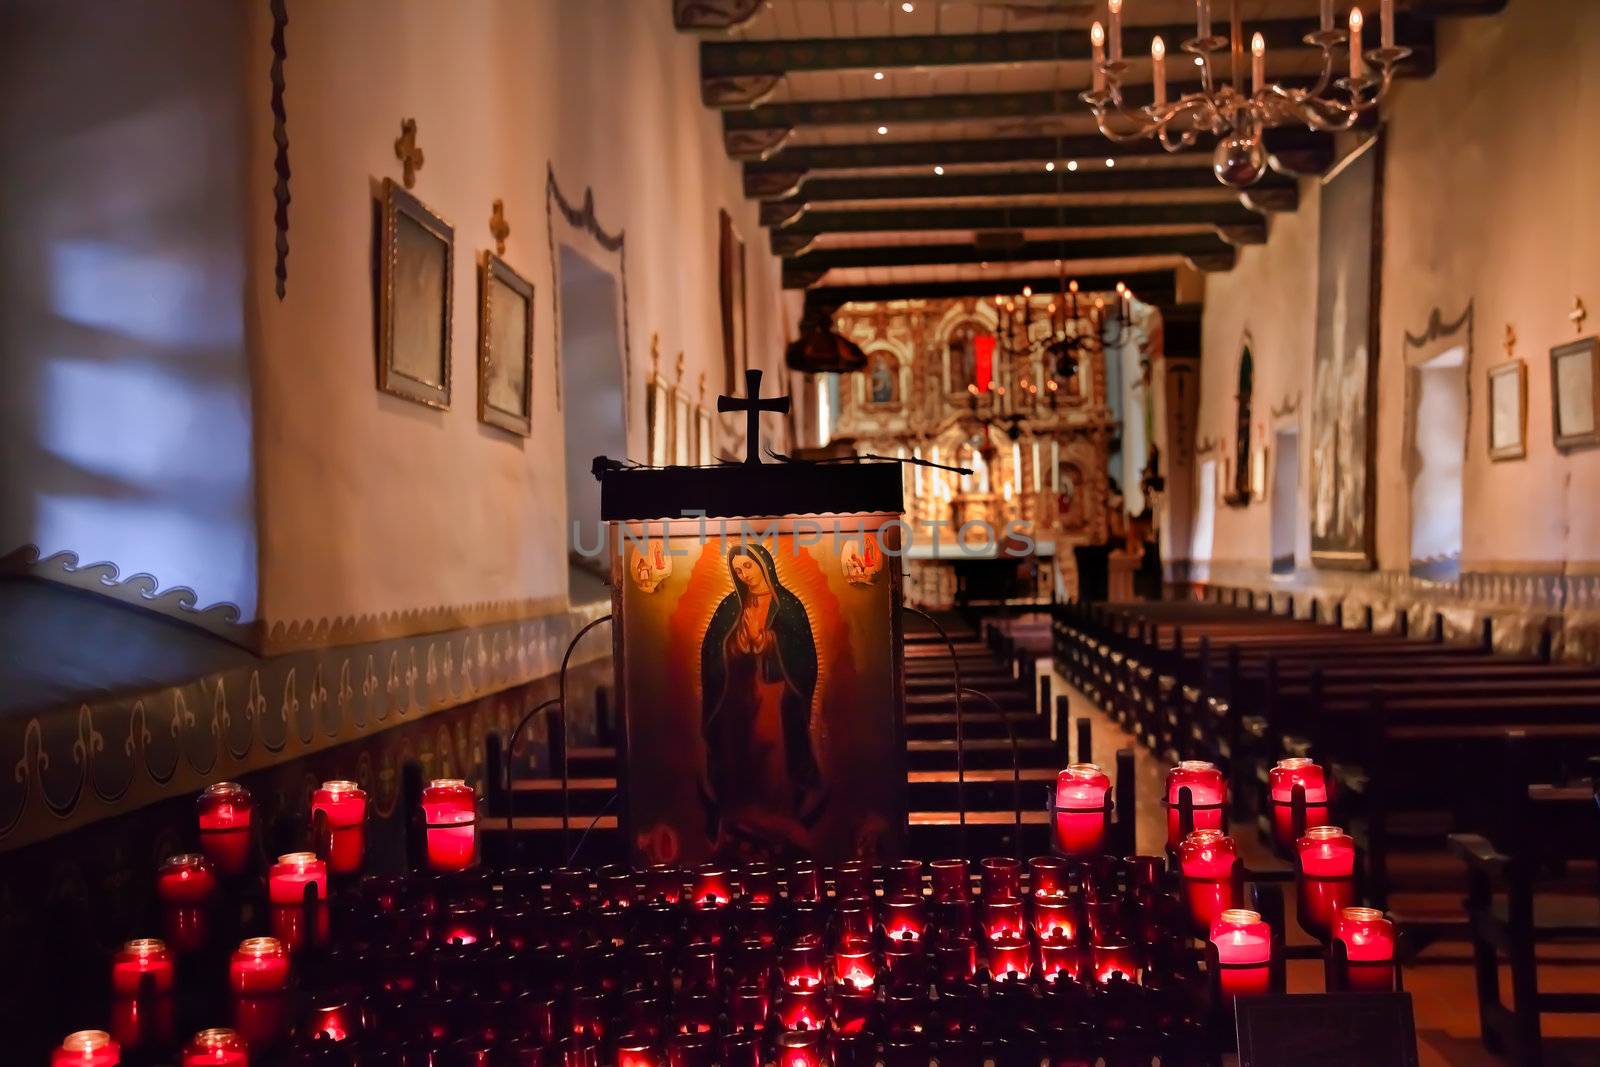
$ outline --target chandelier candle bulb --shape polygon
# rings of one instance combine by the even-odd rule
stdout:
[[[119,997],[135,997],[146,991],[157,994],[170,993],[174,984],[175,970],[173,957],[163,942],[157,939],[146,938],[127,941],[112,960],[112,992]]]
[[[269,873],[269,901],[275,905],[295,905],[304,902],[307,885],[314,887],[316,900],[325,900],[327,896],[327,865],[313,852],[298,852],[280,855]]]
[[[1196,0],[1196,38],[1203,40],[1211,36],[1211,21],[1210,0]],[[1332,0],[1324,0],[1324,4],[1331,4]]]
[[[1109,32],[1109,53],[1111,62],[1116,63],[1122,60],[1122,12],[1123,0],[1108,0]]]
[[[352,874],[360,869],[364,853],[364,837],[367,795],[355,782],[346,780],[325,781],[313,794],[311,808],[313,819],[318,812],[323,813],[328,835],[328,854],[326,858],[331,872],[337,874]]]
[[[471,866],[475,855],[477,814],[475,794],[463,779],[435,779],[423,791],[421,802],[426,828],[426,849],[429,866],[436,871],[461,871]]]
[[[1252,95],[1259,95],[1262,91],[1265,81],[1265,67],[1266,43],[1262,33],[1256,32],[1253,36],[1251,45],[1252,57]]]
[[[1090,32],[1092,55],[1091,61],[1093,80],[1093,90],[1098,93],[1105,89],[1106,81],[1102,67],[1105,61],[1105,31],[1100,21],[1095,21],[1092,25]]]
[[[1350,80],[1357,83],[1365,77],[1365,63],[1363,55],[1362,35],[1364,20],[1360,7],[1353,7],[1348,18],[1349,39]]]
[[[1159,108],[1165,106],[1167,99],[1166,70],[1166,48],[1161,36],[1157,35],[1153,38],[1151,46],[1153,91],[1155,106]]]
[[[118,1067],[121,1062],[121,1047],[105,1030],[85,1030],[69,1034],[52,1054],[50,1067]]]
[[[1324,34],[1334,30],[1334,0],[1321,0],[1320,7],[1320,29]]]

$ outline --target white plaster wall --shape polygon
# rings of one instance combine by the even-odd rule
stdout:
[[[717,270],[718,208],[728,208],[746,240],[752,365],[774,370],[781,361],[784,327],[777,266],[720,140],[720,122],[699,101],[697,39],[672,29],[669,5],[655,0],[342,0],[335,4],[288,0],[286,80],[292,187],[288,296],[280,303],[270,292],[270,125],[266,123],[267,5],[257,15],[256,243],[253,294],[257,311],[263,616],[269,624],[565,596],[567,567],[562,417],[556,406],[554,295],[545,196],[547,164],[575,203],[589,186],[602,226],[626,231],[631,404],[628,414],[630,452],[643,458],[645,389],[652,332],[660,332],[664,373],[683,349],[689,389],[706,370],[711,401],[722,385]],[[379,178],[400,175],[392,146],[404,117],[414,117],[426,161],[413,192],[457,227],[452,408],[445,414],[378,393],[374,384],[371,201]],[[534,436],[520,440],[480,425],[476,416],[476,251],[492,246],[487,221],[495,198],[503,199],[512,231],[505,257],[536,284]]]
[[[1448,322],[1472,302],[1475,310],[1465,487],[1464,570],[1600,562],[1600,450],[1563,456],[1551,445],[1548,349],[1576,335],[1566,316],[1577,294],[1596,312],[1585,332],[1600,326],[1600,202],[1595,193],[1600,151],[1592,126],[1600,108],[1600,4],[1511,0],[1501,16],[1440,23],[1437,72],[1431,79],[1400,83],[1386,108],[1385,217],[1376,452],[1378,565],[1404,571],[1410,550],[1410,486],[1402,457],[1405,426],[1404,334],[1422,332],[1436,307]],[[1300,396],[1302,434],[1308,433],[1315,309],[1317,183],[1303,181],[1300,211],[1274,217],[1268,244],[1244,250],[1234,271],[1207,277],[1199,438],[1231,443],[1233,374],[1243,331],[1255,338],[1257,402],[1263,409]],[[1505,358],[1501,343],[1506,322],[1514,323],[1529,374],[1529,454],[1524,461],[1492,463],[1487,459],[1484,371]],[[1215,558],[1266,565],[1270,555],[1270,514],[1266,504],[1218,509]],[[1306,472],[1302,470],[1300,512],[1304,528]],[[1298,555],[1306,563],[1304,533]]]

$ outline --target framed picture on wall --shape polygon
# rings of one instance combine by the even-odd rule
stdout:
[[[1568,451],[1600,445],[1600,365],[1600,338],[1588,337],[1551,349],[1551,371],[1554,443],[1559,450]]]
[[[451,335],[454,228],[392,179],[385,179],[382,192],[379,272],[378,388],[382,391],[440,409],[448,409],[451,395]]]
[[[497,255],[485,251],[480,268],[479,339],[479,421],[526,437],[531,434],[531,394],[533,370],[534,286],[520,275]]]
[[[659,375],[652,375],[648,383],[646,396],[647,412],[647,463],[652,466],[664,466],[671,462],[669,447],[671,439],[671,403],[669,386]]]
[[[671,463],[679,465],[687,465],[693,462],[692,450],[695,439],[695,429],[693,419],[693,408],[687,395],[683,390],[675,388],[671,392],[672,415],[671,454]]]
[[[735,228],[730,215],[726,210],[719,212],[719,283],[725,376],[724,391],[730,395],[739,395],[748,361],[747,310],[745,281],[746,255],[744,240]]]
[[[696,408],[696,432],[697,442],[695,462],[704,466],[715,462],[714,421],[710,412],[702,408]]]
[[[1514,360],[1488,369],[1489,445],[1489,458],[1495,461],[1524,458],[1526,454],[1527,399],[1527,368],[1523,360]]]

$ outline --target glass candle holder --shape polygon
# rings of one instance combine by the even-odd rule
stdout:
[[[367,795],[355,782],[347,780],[331,780],[323,783],[312,795],[311,810],[313,820],[319,812],[323,817],[328,843],[326,861],[331,872],[342,875],[355,873],[361,868],[364,854]]]
[[[1232,907],[1235,903],[1233,874],[1237,857],[1236,845],[1232,838],[1216,829],[1201,829],[1189,834],[1178,847],[1180,867],[1184,881],[1185,901],[1195,930],[1208,931],[1221,912]]]
[[[661,1057],[659,1051],[652,1042],[647,1039],[632,1035],[627,1035],[618,1041],[616,1052],[616,1067],[661,1067]]]
[[[222,873],[231,876],[241,874],[249,864],[251,849],[251,831],[254,803],[249,790],[235,782],[219,782],[209,786],[200,793],[197,802],[197,820],[201,850]]]
[[[822,899],[822,879],[820,870],[815,863],[808,861],[799,861],[790,866],[785,877],[787,896],[790,902],[816,902]]]
[[[769,997],[766,985],[749,983],[737,986],[730,995],[728,1006],[729,1025],[736,1032],[743,1033],[764,1029],[770,1009]]]
[[[185,1047],[179,1061],[179,1067],[248,1067],[248,1048],[243,1037],[232,1029],[213,1028],[199,1031]]]
[[[1035,934],[1041,941],[1072,942],[1077,940],[1080,924],[1078,902],[1068,897],[1054,898],[1036,898],[1033,903],[1033,927]]]
[[[1091,959],[1095,980],[1102,984],[1110,983],[1118,975],[1132,982],[1137,980],[1139,972],[1139,954],[1136,946],[1126,939],[1115,936],[1108,936],[1095,942],[1091,948]]]
[[[863,1034],[875,1025],[876,1018],[876,992],[873,986],[860,987],[847,983],[841,983],[832,990],[833,1012],[832,1025],[834,1036]]]
[[[645,871],[646,894],[654,901],[670,904],[678,904],[682,893],[685,877],[682,869],[674,866],[666,865],[653,865]]]
[[[953,936],[942,939],[935,952],[935,960],[939,981],[945,984],[957,984],[971,981],[976,973],[976,947],[971,939],[963,936]]]
[[[1071,877],[1071,869],[1067,861],[1055,856],[1038,856],[1029,860],[1029,893],[1036,901],[1040,899],[1053,900],[1065,897],[1073,883]]]
[[[1057,849],[1068,856],[1077,857],[1097,856],[1103,852],[1106,827],[1105,802],[1111,786],[1110,779],[1097,765],[1090,763],[1074,763],[1060,772],[1056,780],[1054,823],[1054,841]]]
[[[424,789],[421,800],[425,829],[427,859],[430,869],[442,872],[466,870],[474,862],[477,842],[477,810],[475,792],[462,779],[435,779]]]
[[[1257,912],[1245,909],[1226,909],[1219,913],[1210,930],[1209,940],[1215,946],[1219,965],[1219,990],[1224,997],[1263,995],[1269,991],[1272,950],[1270,929]]]
[[[777,1067],[826,1067],[828,1061],[823,1033],[814,1028],[793,1029],[778,1036],[777,1045]]]
[[[864,899],[855,898],[838,901],[835,911],[835,920],[836,942],[840,945],[871,940],[874,928],[874,917],[871,903]]]
[[[174,958],[162,940],[150,938],[127,941],[112,959],[111,989],[114,995],[127,998],[136,997],[147,992],[156,995],[171,993],[175,977]]]
[[[692,900],[695,906],[701,908],[716,908],[729,904],[733,898],[732,882],[728,872],[722,867],[709,864],[696,868]]]
[[[788,1030],[816,1030],[825,1025],[829,1015],[823,989],[819,986],[796,987],[788,986],[782,991],[779,1010],[779,1017],[783,1027]]]
[[[1189,760],[1180,762],[1168,771],[1165,791],[1169,847],[1177,847],[1184,835],[1181,825],[1180,794],[1185,787],[1189,790],[1192,810],[1192,830],[1207,829],[1224,830],[1224,808],[1226,800],[1226,782],[1221,770],[1209,762]]]
[[[1041,973],[1046,982],[1055,982],[1062,973],[1074,980],[1081,978],[1083,967],[1083,950],[1078,944],[1065,941],[1041,940],[1039,946]]]
[[[1355,992],[1389,992],[1395,989],[1395,968],[1396,934],[1394,926],[1378,909],[1363,907],[1344,907],[1333,922],[1332,937],[1344,946],[1347,963],[1346,979],[1348,988]]]
[[[327,895],[327,866],[314,852],[296,852],[280,855],[270,870],[268,879],[269,899],[272,904],[281,906],[302,904],[308,895],[307,887],[311,887],[311,894],[317,901],[325,900]]]
[[[923,891],[923,881],[924,865],[920,859],[904,859],[891,862],[884,868],[884,894],[886,898],[899,898],[910,897],[920,899]]]
[[[883,926],[887,938],[891,941],[920,941],[923,936],[926,924],[924,903],[920,896],[901,896],[885,901]]]
[[[84,1030],[68,1034],[52,1054],[50,1067],[118,1067],[121,1062],[121,1048],[108,1032],[101,1030]]]
[[[216,891],[217,881],[214,865],[203,854],[185,853],[167,857],[159,866],[157,872],[157,894],[164,906],[197,906],[209,903]]]
[[[984,858],[980,863],[980,880],[983,899],[987,902],[1021,899],[1021,863],[1013,857],[1000,856]]]
[[[1296,843],[1299,876],[1297,880],[1297,915],[1300,926],[1313,936],[1325,940],[1341,910],[1356,903],[1354,877],[1356,857],[1355,841],[1339,827],[1323,825],[1311,828]]]
[[[289,957],[283,946],[275,937],[254,937],[243,940],[231,956],[229,966],[229,982],[235,996],[256,996],[282,993],[287,986],[290,968]]]
[[[668,1067],[712,1067],[715,1056],[714,1040],[708,1033],[679,1033],[671,1036],[667,1043],[667,1059]]]
[[[1304,822],[1299,832],[1329,823],[1329,792],[1323,768],[1309,758],[1295,757],[1279,760],[1269,772],[1269,797],[1274,838],[1279,846],[1286,849],[1293,846],[1297,838],[1294,822],[1293,800],[1295,786],[1301,786],[1304,791]]]
[[[806,938],[792,943],[783,950],[781,968],[784,984],[791,988],[813,988],[821,985],[823,978],[823,960],[821,943],[813,938]]]
[[[873,895],[872,878],[872,869],[870,865],[859,861],[849,861],[838,866],[834,873],[836,899],[842,901],[870,899]]]
[[[934,901],[964,901],[970,897],[970,884],[967,860],[954,858],[932,860],[929,865]]]
[[[873,953],[869,947],[855,943],[841,949],[835,954],[834,963],[835,978],[839,983],[863,990],[870,990],[876,981],[876,966]]]
[[[988,968],[991,976],[998,981],[1012,981],[1025,980],[1031,972],[1031,945],[1025,936],[1020,933],[1008,933],[998,938],[992,939],[988,948]]]
[[[739,877],[742,899],[752,904],[766,906],[774,904],[778,900],[776,872],[764,864],[749,864],[741,871]]]

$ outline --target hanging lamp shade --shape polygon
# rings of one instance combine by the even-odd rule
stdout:
[[[865,370],[868,362],[866,355],[859,346],[835,332],[832,327],[833,312],[829,309],[809,308],[801,320],[799,337],[786,347],[786,364],[790,369],[808,373],[834,372],[845,373]]]

